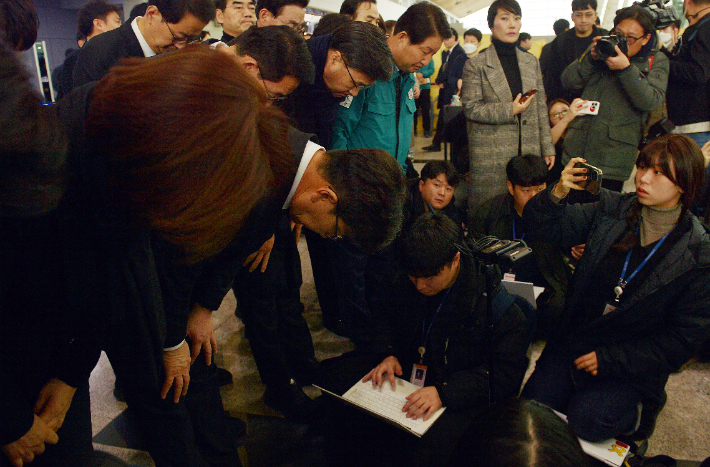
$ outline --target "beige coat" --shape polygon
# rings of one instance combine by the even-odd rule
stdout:
[[[520,124],[513,114],[513,97],[494,45],[490,45],[483,53],[468,60],[463,70],[462,103],[467,120],[470,161],[469,212],[473,212],[477,206],[494,196],[506,191],[506,165],[510,159],[518,154],[519,131],[522,131],[522,155],[531,154],[543,156],[555,156],[555,151],[552,142],[541,70],[537,58],[531,54],[516,50],[524,92],[532,88],[539,89],[531,104],[521,115]]]

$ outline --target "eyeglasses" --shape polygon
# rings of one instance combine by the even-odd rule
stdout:
[[[552,118],[561,118],[565,116],[567,114],[568,110],[566,110],[552,114],[551,115]]]
[[[294,20],[284,20],[277,16],[277,17],[274,18],[279,21],[282,24],[287,26],[291,28],[295,31],[300,34],[302,34],[305,29],[304,27],[304,23],[300,23]]]
[[[360,90],[364,89],[368,87],[367,85],[358,85],[354,79],[344,58],[343,59],[343,63],[345,66],[347,72],[353,83],[353,87],[349,89],[356,89]]]
[[[265,79],[261,78],[263,84],[267,99],[271,101],[281,101],[286,100],[288,96],[278,96],[271,94],[266,85]]]
[[[596,13],[592,12],[583,13],[581,12],[575,12],[572,16],[576,19],[580,19],[584,18],[589,19],[595,18],[594,17]]]
[[[628,45],[632,45],[638,40],[643,39],[643,35],[642,37],[636,37],[628,35],[626,35],[621,32],[615,29],[614,34],[615,34],[619,36],[623,36],[626,38]]]
[[[332,237],[329,238],[332,240],[336,240],[334,241],[342,240],[342,235],[339,235],[338,232],[339,214],[338,216],[338,201],[336,201],[335,212],[335,224],[334,233]]]
[[[190,36],[183,38],[178,38],[173,32],[169,25],[165,19],[161,20],[165,23],[168,30],[173,38],[172,44],[176,46],[179,45],[188,45],[198,43],[200,42],[200,36]]]

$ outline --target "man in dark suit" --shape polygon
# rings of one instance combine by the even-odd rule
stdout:
[[[92,0],[83,6],[79,11],[77,15],[78,19],[78,36],[84,38],[84,43],[97,35],[113,30],[121,26],[121,8],[117,5],[107,3],[103,0]],[[57,101],[65,95],[72,89],[73,83],[73,72],[76,61],[81,48],[79,48],[67,55],[58,76],[57,85],[58,92],[57,97]]]
[[[189,43],[198,42],[200,33],[207,23],[215,18],[215,6],[211,0],[151,0],[144,16],[140,16],[116,29],[104,34],[85,44],[78,55],[73,74],[73,87],[77,87],[89,82],[99,80],[119,59],[129,57],[151,57],[158,54],[184,47]]]
[[[458,57],[466,55],[464,49],[458,42],[458,34],[454,28],[451,28],[452,36],[444,41],[444,44],[450,51],[442,53],[442,63],[435,82],[440,88],[437,104],[439,111],[439,117],[437,121],[436,131],[431,145],[423,148],[426,151],[438,152],[441,148],[441,143],[444,137],[443,121],[442,116],[442,109],[446,106],[450,104],[452,96],[457,93],[458,89],[457,79],[450,77],[450,68],[448,65],[454,63]]]

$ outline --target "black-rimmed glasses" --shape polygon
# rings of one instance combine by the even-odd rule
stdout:
[[[643,39],[644,36],[640,37],[636,37],[628,35],[627,35],[617,30],[618,31],[614,31],[614,34],[618,35],[623,36],[626,38],[628,45],[632,45],[638,40]]]
[[[165,23],[168,30],[173,38],[172,44],[176,46],[179,45],[188,45],[197,43],[201,42],[200,36],[190,36],[183,38],[178,38],[174,33],[165,19],[161,20]]]
[[[355,88],[359,90],[360,90],[364,89],[368,87],[367,85],[358,85],[354,79],[350,71],[346,61],[343,58],[343,63],[345,66],[347,72],[353,83],[353,88],[351,88],[351,89]]]

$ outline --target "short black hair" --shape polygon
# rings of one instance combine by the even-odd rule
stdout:
[[[479,30],[475,28],[471,28],[464,32],[464,38],[467,36],[475,36],[479,43],[482,39],[482,32]]]
[[[394,31],[394,35],[404,30],[407,34],[412,45],[420,44],[430,37],[437,36],[443,40],[451,37],[451,27],[442,9],[432,3],[424,1],[411,6],[398,18]]]
[[[258,0],[256,4],[256,9],[255,9],[257,17],[259,16],[259,12],[263,9],[265,9],[271,13],[275,17],[280,15],[284,7],[291,5],[296,5],[305,8],[308,6],[309,0]]]
[[[27,50],[33,46],[37,38],[37,33],[39,25],[39,18],[31,0],[3,0],[0,4],[0,39],[4,39],[14,50],[19,51]]]
[[[215,0],[215,8],[223,11],[226,9],[227,5],[227,0]],[[250,0],[246,3],[251,4],[255,4],[254,0]]]
[[[633,5],[619,10],[618,10],[614,19],[614,28],[621,22],[627,19],[632,19],[638,22],[644,30],[644,36],[648,34],[655,34],[655,23],[653,18],[649,12],[645,8],[638,5]]]
[[[87,37],[93,32],[93,20],[98,19],[105,21],[108,14],[112,12],[117,13],[120,17],[122,10],[118,5],[110,4],[102,0],[91,0],[80,9],[77,14],[78,26],[78,31]]]
[[[260,73],[262,78],[269,81],[278,82],[286,76],[294,76],[299,82],[312,84],[315,76],[315,69],[308,46],[302,36],[291,28],[285,26],[270,26],[262,27],[252,26],[229,43],[236,46],[238,55],[248,55],[258,61]]]
[[[407,232],[403,239],[402,250],[402,267],[405,273],[410,276],[420,278],[436,276],[444,267],[451,264],[460,248],[463,241],[463,233],[461,227],[443,213],[437,212],[427,212],[416,219]]]
[[[525,187],[536,186],[541,185],[546,182],[548,174],[548,168],[543,158],[537,155],[519,155],[514,157],[507,163],[506,168],[507,179],[514,185]]]
[[[569,29],[570,25],[569,21],[565,19],[557,19],[553,24],[553,29],[555,33],[556,37],[557,36]]]
[[[352,21],[341,26],[332,33],[329,48],[340,52],[348,66],[361,72],[375,80],[388,81],[391,77],[393,66],[390,49],[385,35],[378,27],[368,23],[357,21]]]
[[[354,16],[356,11],[360,4],[365,3],[370,3],[374,4],[378,3],[374,0],[344,0],[341,6],[340,10],[340,14],[348,15],[352,17]]]
[[[129,18],[128,21],[130,21],[135,18],[139,16],[144,16],[146,12],[148,6],[148,2],[143,2],[134,6],[131,10],[129,14]]]
[[[577,438],[569,425],[550,409],[536,402],[517,398],[478,409],[472,416],[472,422],[461,437],[447,465],[449,467],[467,465],[494,467],[528,467],[532,466],[585,467],[589,464]],[[500,455],[501,450],[505,452],[505,456]]]
[[[322,163],[317,170],[325,180],[332,185],[338,197],[335,213],[349,228],[346,235],[356,246],[366,253],[371,254],[390,244],[400,231],[403,220],[403,206],[407,195],[405,178],[401,167],[393,156],[386,152],[378,149],[359,149],[343,150],[339,149],[327,151]]]
[[[575,11],[590,9],[597,10],[597,0],[573,0],[571,4],[572,9],[573,13]]]
[[[215,19],[216,11],[213,0],[149,0],[148,5],[152,5],[156,6],[164,19],[168,23],[174,24],[180,21],[188,12],[200,20],[206,23]]]
[[[494,21],[499,9],[501,9],[510,13],[522,16],[522,12],[521,8],[519,4],[516,0],[495,0],[490,6],[487,13],[487,21],[490,28],[493,29]]]
[[[439,174],[443,173],[446,177],[449,185],[456,187],[460,182],[460,177],[454,165],[450,161],[436,160],[428,161],[421,171],[421,175],[420,179],[423,181],[430,179],[435,179]]]
[[[387,20],[386,22],[385,20],[385,25],[386,31],[394,31],[397,21],[395,20]]]
[[[62,195],[64,184],[64,166],[67,147],[67,138],[57,118],[56,109],[41,105],[43,100],[31,84],[30,75],[16,54],[16,49],[0,39],[0,100],[3,104],[3,110],[0,114],[0,204],[0,216],[32,216],[42,214],[56,207]]]
[[[458,32],[453,28],[451,28],[451,34],[458,42]]]
[[[328,34],[332,34],[334,30],[346,23],[352,22],[353,20],[350,16],[337,13],[329,13],[320,18],[314,29],[312,37],[316,37]]]
[[[528,39],[531,39],[531,35],[529,33],[525,32],[521,32],[519,35],[518,44],[519,44]]]

